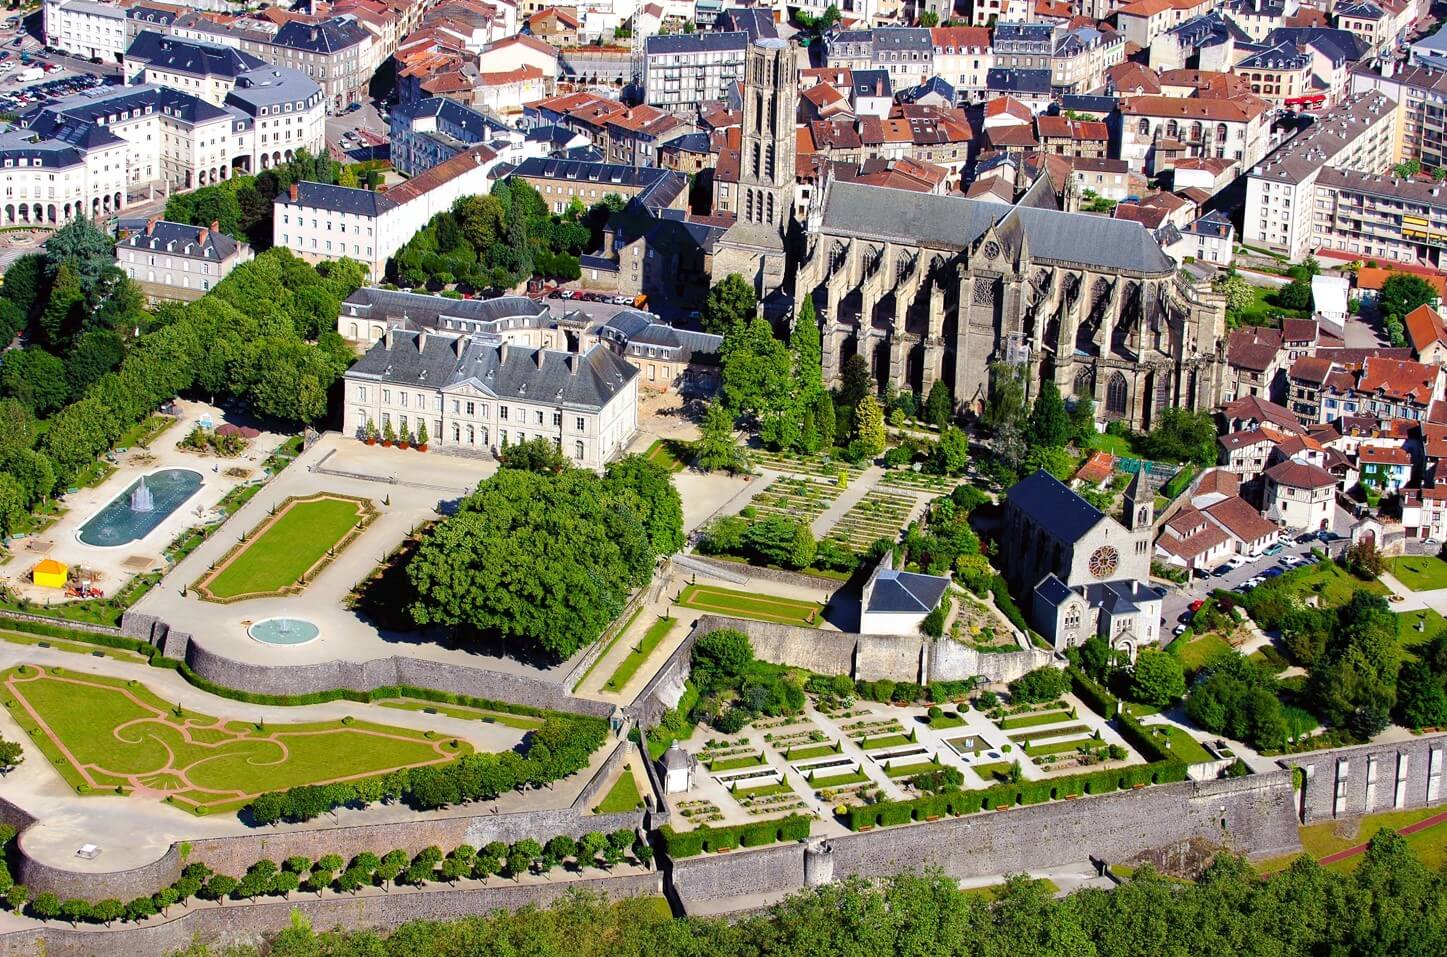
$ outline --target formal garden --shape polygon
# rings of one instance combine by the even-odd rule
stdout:
[[[329,492],[306,498],[287,500],[256,528],[244,534],[241,542],[194,585],[196,593],[207,600],[222,602],[293,593],[301,589],[376,517],[377,511],[369,500]]]
[[[865,552],[882,538],[892,542],[897,540],[911,513],[919,503],[914,494],[892,492],[876,487],[852,506],[827,533],[826,538],[853,552]]]
[[[824,606],[817,602],[743,591],[708,585],[690,584],[685,587],[675,603],[680,606],[718,615],[745,618],[784,624],[818,627]]]
[[[339,721],[274,725],[222,719],[165,702],[137,681],[70,672],[64,668],[22,665],[5,672],[3,696],[7,710],[78,794],[155,795],[174,805],[201,814],[240,809],[262,793],[450,762],[472,751],[471,745],[456,738],[345,718]]]
[[[777,516],[810,523],[832,505],[838,497],[840,490],[838,486],[794,477],[782,476],[753,498],[747,507],[751,513],[745,517],[762,516]]]

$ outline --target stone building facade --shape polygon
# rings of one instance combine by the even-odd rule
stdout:
[[[795,287],[795,302],[811,296],[822,322],[825,381],[836,383],[849,356],[865,355],[877,381],[923,393],[943,378],[959,408],[981,411],[988,394],[991,363],[1003,361],[1026,365],[1030,396],[1048,376],[1066,397],[1094,399],[1098,416],[1145,430],[1165,407],[1210,408],[1218,403],[1226,373],[1224,301],[1205,284],[1187,281],[1140,224],[1052,209],[1055,198],[1044,177],[1016,206],[838,182],[827,183],[813,197]]]

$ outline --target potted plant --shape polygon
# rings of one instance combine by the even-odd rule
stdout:
[[[425,421],[419,423],[416,438],[416,447],[418,451],[425,452],[428,450],[429,436]]]
[[[364,441],[369,446],[375,446],[377,442],[377,430],[374,422],[369,418],[364,427]]]
[[[411,441],[411,434],[409,428],[404,426],[399,433],[397,442],[397,446],[402,449],[406,449],[410,447]]]
[[[396,440],[396,434],[389,419],[384,421],[382,436],[382,443],[384,447],[391,447]]]

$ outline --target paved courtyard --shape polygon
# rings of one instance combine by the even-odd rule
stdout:
[[[0,569],[0,580],[17,595],[43,604],[65,600],[58,590],[37,587],[30,583],[30,571],[41,558],[51,558],[94,573],[95,585],[108,597],[137,573],[164,565],[163,550],[186,529],[219,520],[215,507],[235,486],[263,479],[263,462],[286,440],[284,435],[262,432],[241,455],[231,458],[200,454],[177,447],[204,416],[219,425],[225,421],[222,409],[202,403],[181,401],[176,422],[145,448],[132,448],[116,456],[116,471],[96,486],[68,493],[60,499],[66,514],[40,534],[12,541],[13,560]],[[97,547],[78,540],[80,528],[143,476],[165,469],[188,469],[201,474],[201,488],[142,538],[116,547]]]

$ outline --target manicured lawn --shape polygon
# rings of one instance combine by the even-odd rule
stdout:
[[[364,503],[358,499],[325,496],[314,499],[293,502],[261,528],[227,563],[200,583],[198,591],[217,599],[278,593],[295,585],[365,516]]]
[[[861,748],[867,751],[903,746],[915,743],[905,734],[889,734],[874,737],[859,739],[857,742]]]
[[[1299,569],[1287,574],[1290,591],[1294,594],[1304,596],[1316,593],[1323,606],[1338,607],[1347,603],[1357,590],[1364,589],[1379,594],[1388,594],[1386,586],[1375,580],[1368,582],[1356,578],[1334,563],[1324,561],[1304,569]]]
[[[823,609],[819,603],[758,594],[704,585],[692,584],[685,588],[677,603],[681,606],[719,614],[785,624],[816,627]]]
[[[1056,728],[1051,728],[1039,731],[1017,731],[1009,734],[1008,736],[1012,742],[1017,742],[1035,739],[1045,739],[1073,734],[1087,733],[1092,730],[1089,726],[1081,724],[1067,725]]]
[[[633,772],[630,768],[625,767],[624,772],[602,801],[594,810],[598,813],[624,813],[642,807],[643,803]]]
[[[1123,456],[1128,457],[1134,455],[1127,437],[1103,433],[1098,433],[1090,437],[1089,445],[1092,449],[1105,451],[1117,456]]]
[[[647,629],[640,642],[620,664],[603,687],[605,691],[618,691],[625,687],[628,682],[657,647],[668,635],[677,623],[677,618],[660,618]]]
[[[936,730],[943,730],[963,726],[965,722],[964,718],[955,713],[947,712],[936,718],[929,718],[928,723],[929,727]]]
[[[1447,563],[1435,556],[1402,556],[1388,559],[1386,563],[1388,571],[1408,588],[1414,591],[1424,591],[1447,588]]]
[[[836,743],[822,743],[818,744],[802,746],[789,749],[785,754],[786,760],[793,761],[825,756],[840,753],[841,748]]]
[[[710,771],[719,772],[764,765],[762,754],[749,754],[712,761],[708,766]]]
[[[793,789],[786,783],[778,783],[749,788],[740,788],[730,793],[737,799],[741,799],[794,793]]]
[[[922,762],[905,765],[893,765],[886,769],[886,774],[892,778],[903,778],[938,770],[943,766],[934,762]]]
[[[1185,670],[1192,673],[1219,657],[1231,653],[1232,649],[1229,643],[1216,634],[1210,633],[1195,637],[1184,643],[1179,640],[1172,643],[1169,647],[1179,658]]]
[[[608,641],[606,646],[593,662],[575,687],[580,687],[586,683],[588,679],[610,653],[613,648],[631,628],[633,624],[642,613],[643,608],[639,607],[620,628],[616,630]]]
[[[1176,758],[1188,764],[1202,763],[1216,760],[1199,743],[1183,730],[1176,728],[1169,728],[1164,739],[1161,734],[1152,733],[1157,743],[1168,749]]]
[[[103,657],[133,663],[142,663],[148,660],[136,653],[121,649],[115,649],[78,642],[73,642],[31,634],[0,629],[0,640],[14,644],[35,647],[41,646],[78,654]]]
[[[1014,715],[1003,718],[998,724],[1003,730],[1007,730],[1067,722],[1075,718],[1070,711],[1058,710],[1054,711]]]
[[[23,665],[3,673],[0,693],[9,711],[78,793],[130,793],[138,789],[165,797],[173,803],[200,813],[238,808],[263,792],[378,774],[401,768],[443,763],[472,750],[467,743],[410,730],[355,721],[264,726],[177,709],[136,682]]]
[[[973,765],[971,767],[977,775],[987,782],[993,780],[1006,781],[1012,767],[1012,763],[1003,761]]]
[[[1004,893],[1006,885],[1004,883],[966,889],[961,892],[965,895],[971,897],[982,898],[988,901],[993,901],[997,899]],[[1047,878],[1035,879],[1033,883],[1041,886],[1052,895],[1059,892],[1058,884]]]
[[[692,458],[693,452],[691,443],[670,439],[658,439],[646,450],[645,457],[648,461],[662,466],[673,472],[677,472],[683,470],[687,461]]]
[[[1306,317],[1306,312],[1290,309],[1277,304],[1277,289],[1253,285],[1254,301],[1247,307],[1234,315],[1242,325],[1279,326],[1278,316],[1301,318]]]
[[[1405,612],[1397,614],[1399,640],[1404,647],[1409,648],[1430,640],[1444,626],[1444,619],[1439,613],[1431,609]],[[1418,631],[1419,622],[1424,623],[1424,627]]]
[[[1353,835],[1344,838],[1337,835],[1335,822],[1328,821],[1298,828],[1305,854],[1316,859],[1365,843],[1382,828],[1398,829],[1441,813],[1442,808],[1438,806],[1404,811],[1392,811],[1363,817]],[[1432,870],[1440,869],[1447,861],[1447,822],[1405,836],[1408,848]],[[1254,865],[1261,874],[1269,874],[1286,869],[1299,855],[1293,854],[1261,861]],[[1362,854],[1327,865],[1328,869],[1345,872],[1355,869],[1363,859]]]
[[[840,787],[855,784],[864,783],[870,780],[863,772],[852,772],[850,773],[825,777],[817,777],[808,783],[816,790],[821,790]]]
[[[1076,751],[1081,747],[1091,748],[1103,746],[1103,742],[1095,739],[1086,737],[1087,738],[1077,738],[1061,741],[1052,741],[1036,745],[1032,745],[1025,749],[1028,756],[1042,756]]]

